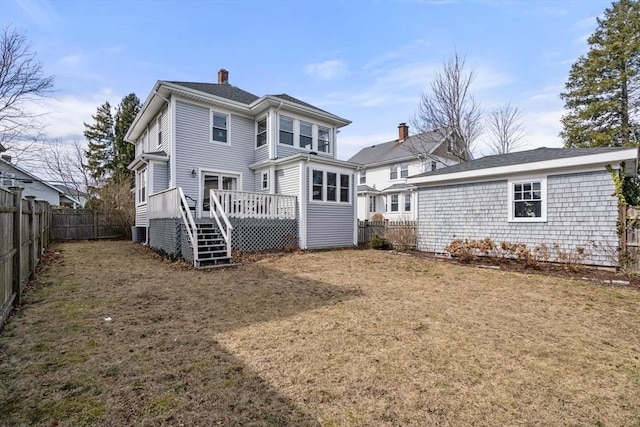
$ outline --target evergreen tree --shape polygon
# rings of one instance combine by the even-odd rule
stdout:
[[[88,143],[88,148],[85,152],[87,159],[87,167],[90,173],[91,177],[99,183],[101,183],[111,176],[112,169],[114,142],[114,122],[109,102],[108,101],[97,108],[96,115],[92,116],[95,123],[91,125],[84,123],[85,128],[84,135]]]
[[[640,137],[640,3],[636,0],[619,0],[606,9],[602,19],[598,18],[598,27],[588,40],[590,47],[588,53],[578,59],[571,68],[566,86],[566,92],[561,94],[568,112],[562,119],[563,129],[560,135],[564,140],[566,147],[629,146],[638,146]]]
[[[124,140],[125,136],[141,107],[140,100],[133,92],[123,98],[118,107],[115,118],[114,141],[114,157],[112,166],[114,179],[119,180],[126,179],[131,180],[133,176],[132,172],[126,168],[133,160],[135,155],[135,146]]]

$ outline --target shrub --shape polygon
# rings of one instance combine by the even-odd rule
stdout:
[[[375,235],[371,240],[370,244],[372,249],[383,250],[388,250],[392,248],[392,246],[388,240],[378,235]]]

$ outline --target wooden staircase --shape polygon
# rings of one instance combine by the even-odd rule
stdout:
[[[214,268],[234,265],[232,257],[227,254],[227,246],[223,236],[215,223],[211,222],[198,222],[196,223],[197,249],[197,258],[194,263],[196,268]]]

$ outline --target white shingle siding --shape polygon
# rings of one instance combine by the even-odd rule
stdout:
[[[478,240],[490,237],[496,244],[505,241],[513,243],[522,242],[531,250],[536,244],[545,243],[551,248],[556,242],[563,251],[570,252],[580,246],[585,248],[589,256],[583,261],[587,264],[617,266],[616,250],[618,246],[617,225],[618,214],[617,199],[613,196],[614,188],[610,174],[605,171],[552,175],[547,176],[547,222],[539,223],[508,223],[508,184],[506,179],[488,182],[419,188],[418,239],[418,250],[440,253],[454,239]]]

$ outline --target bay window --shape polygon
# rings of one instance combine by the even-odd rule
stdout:
[[[331,172],[319,170],[312,170],[312,186],[311,190],[312,194],[311,200],[320,201],[346,203],[350,203],[351,182],[350,175],[336,172]]]

